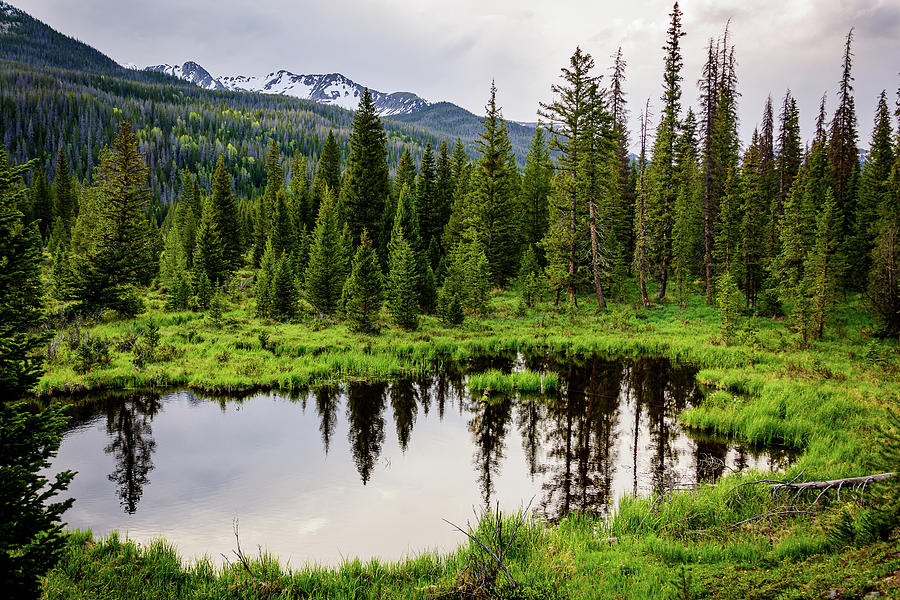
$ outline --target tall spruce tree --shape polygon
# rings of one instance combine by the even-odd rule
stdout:
[[[641,297],[641,302],[644,308],[648,308],[650,303],[646,285],[649,278],[649,233],[647,225],[647,202],[646,177],[647,155],[646,151],[647,145],[647,128],[649,117],[649,98],[640,116],[640,153],[638,161],[638,192],[636,196],[634,226],[635,224],[635,252],[633,266],[638,276],[639,289]]]
[[[415,188],[416,203],[420,221],[420,227],[423,247],[427,250],[434,235],[440,235],[440,221],[441,217],[439,213],[437,193],[437,175],[434,155],[431,143],[427,142],[423,155]]]
[[[319,211],[321,203],[324,199],[326,187],[336,195],[340,193],[342,161],[341,151],[332,130],[329,130],[319,156],[310,194],[309,215],[310,221],[309,226],[310,230],[314,227]]]
[[[805,289],[810,295],[810,303],[812,311],[809,334],[815,339],[819,339],[823,336],[824,328],[828,314],[836,302],[839,283],[842,279],[844,265],[841,244],[841,231],[840,214],[832,190],[827,188],[824,201],[817,214],[815,242],[807,256],[804,265]]]
[[[845,240],[850,238],[855,218],[857,183],[859,172],[859,158],[857,146],[858,134],[852,83],[854,79],[852,75],[852,53],[851,48],[853,36],[853,28],[848,33],[844,47],[841,78],[838,93],[838,104],[830,126],[827,153],[833,181],[834,199],[838,209],[841,235]]]
[[[612,120],[614,143],[616,182],[615,196],[613,202],[616,207],[611,225],[616,240],[619,246],[619,255],[613,259],[624,266],[629,265],[634,253],[634,230],[635,196],[632,178],[634,171],[629,153],[629,135],[627,121],[628,112],[624,89],[626,63],[620,46],[614,57],[609,90],[609,110]],[[620,291],[625,289],[620,285]]]
[[[42,169],[38,168],[33,178],[28,198],[29,212],[25,217],[28,222],[37,222],[42,239],[46,240],[50,235],[54,219],[52,194],[50,185],[46,176]]]
[[[355,240],[359,239],[363,230],[377,231],[381,223],[386,201],[390,192],[390,182],[387,160],[386,136],[380,119],[377,115],[375,105],[369,90],[365,89],[354,116],[350,140],[350,151],[340,192],[340,217],[348,224],[351,236]]]
[[[800,138],[799,113],[796,101],[788,90],[785,95],[779,115],[779,129],[777,138],[776,157],[776,171],[778,190],[771,216],[772,226],[776,236],[776,247],[773,248],[772,257],[776,257],[780,249],[777,244],[780,239],[780,225],[784,212],[785,203],[801,164],[802,158],[802,150]]]
[[[699,158],[696,137],[697,123],[693,112],[689,110],[684,121],[676,148],[676,180],[677,192],[673,220],[673,267],[677,295],[680,306],[684,307],[691,281],[699,274],[702,255],[702,182],[698,162]]]
[[[341,304],[350,329],[355,331],[366,332],[377,331],[378,314],[382,305],[383,277],[376,253],[368,237],[368,233],[364,231],[353,259],[350,274],[343,288]]]
[[[73,248],[79,249],[71,255],[71,278],[65,292],[66,299],[77,300],[82,308],[111,308],[131,316],[140,311],[142,303],[135,290],[135,286],[148,284],[158,268],[156,249],[158,234],[148,220],[147,215],[151,193],[148,183],[148,170],[137,148],[137,141],[129,123],[122,123],[111,147],[104,151],[94,177],[96,200],[90,204],[90,213],[81,210],[76,228],[80,234],[77,243],[73,238]]]
[[[264,194],[258,200],[255,206],[254,225],[253,266],[259,266],[266,243],[273,227],[278,227],[278,223],[274,221],[275,206],[278,201],[279,195],[284,196],[284,175],[280,157],[280,153],[277,144],[273,137],[270,141],[269,149],[266,156],[266,185]],[[289,217],[285,209],[281,218]],[[278,251],[283,251],[282,247]]]
[[[57,156],[53,189],[54,199],[54,214],[62,220],[67,237],[71,231],[78,213],[78,202],[74,190],[67,157],[64,146],[60,145]]]
[[[757,299],[761,291],[765,274],[764,269],[767,253],[767,217],[770,203],[766,179],[765,144],[758,131],[754,130],[750,145],[744,155],[739,186],[740,231],[737,250],[741,260],[739,272],[742,276],[742,285],[746,301],[746,309],[755,308]]]
[[[212,206],[212,217],[221,238],[223,246],[223,258],[226,270],[230,273],[239,269],[243,262],[243,237],[239,222],[238,205],[232,190],[232,180],[225,167],[223,154],[218,157],[212,180],[210,199]]]
[[[18,204],[25,196],[25,189],[21,182],[22,175],[30,169],[32,164],[12,166],[9,161],[5,146],[0,145],[0,266],[0,375],[0,396],[5,400],[13,400],[22,395],[35,384],[40,375],[43,358],[39,350],[46,336],[41,331],[43,302],[41,276],[41,242],[36,224],[26,225],[23,214],[18,210]]]
[[[715,125],[717,118],[719,75],[718,47],[710,37],[707,47],[707,56],[699,83],[701,94],[700,98],[701,106],[702,166],[704,188],[703,203],[703,228],[705,296],[707,304],[712,305],[715,300],[713,293],[715,225],[717,221],[718,206],[721,195],[719,183],[721,179],[722,165],[716,146]]]
[[[214,212],[210,198],[204,204],[201,220],[197,229],[195,246],[193,254],[193,270],[195,274],[195,280],[202,274],[213,284],[223,284],[229,275],[224,258],[224,245],[214,219]]]
[[[506,125],[496,101],[496,87],[492,81],[490,98],[485,108],[486,114],[476,143],[479,159],[469,182],[466,204],[467,224],[475,229],[484,246],[491,272],[492,280],[496,285],[505,285],[510,278],[515,276],[519,258],[520,245],[519,228],[518,180]]]
[[[415,254],[405,238],[402,227],[399,223],[395,223],[390,243],[389,254],[389,270],[386,289],[386,297],[388,309],[394,321],[401,327],[407,329],[414,329],[418,326],[419,312],[418,293],[417,289],[419,285]]]
[[[305,273],[305,288],[307,300],[320,312],[327,315],[333,314],[338,306],[347,273],[346,252],[343,246],[343,238],[340,231],[334,197],[329,188],[319,209],[316,226],[313,232],[308,263]]]
[[[886,92],[882,91],[878,101],[872,138],[868,154],[860,178],[857,209],[853,231],[853,237],[848,257],[849,279],[850,284],[859,289],[864,289],[871,266],[871,255],[876,237],[875,224],[879,216],[879,211],[891,191],[889,187],[891,171],[895,158],[890,112],[887,105]]]
[[[296,151],[291,162],[289,190],[290,194],[289,203],[293,217],[295,227],[298,231],[303,228],[311,228],[313,218],[310,214],[309,188],[310,184],[308,170],[308,161]]]
[[[659,285],[657,297],[661,299],[665,297],[672,254],[672,238],[673,214],[677,193],[675,185],[675,147],[680,126],[681,88],[683,59],[681,55],[680,40],[685,34],[682,28],[682,14],[676,1],[670,16],[670,23],[664,48],[665,54],[661,121],[657,128],[649,170],[649,195],[647,201],[647,225],[650,232],[650,258],[658,277]]]
[[[885,194],[879,206],[877,219],[872,229],[875,235],[871,258],[866,297],[881,325],[881,333],[887,337],[896,337],[900,332],[900,144],[897,150]]]
[[[553,167],[544,138],[544,129],[539,126],[535,130],[529,151],[527,155],[522,185],[522,192],[524,208],[523,237],[523,244],[527,247],[539,244],[546,234],[548,227],[548,205],[553,173]]]
[[[562,84],[553,84],[550,88],[556,99],[540,105],[539,115],[548,120],[551,137],[550,148],[557,153],[556,173],[549,211],[549,230],[542,243],[546,258],[548,279],[558,301],[560,292],[564,290],[568,293],[570,305],[577,306],[577,286],[583,266],[579,259],[584,253],[583,245],[586,202],[582,193],[585,188],[581,185],[584,180],[586,130],[594,107],[598,79],[590,73],[594,65],[592,57],[577,47],[569,62],[569,67],[562,69]]]

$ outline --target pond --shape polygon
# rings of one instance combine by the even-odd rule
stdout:
[[[64,516],[70,528],[91,528],[97,537],[115,529],[142,543],[163,536],[188,560],[208,556],[217,563],[234,548],[233,520],[237,520],[244,551],[258,546],[295,568],[310,563],[333,565],[350,558],[394,560],[429,549],[451,550],[464,540],[443,518],[464,527],[484,505],[512,511],[526,507],[551,521],[577,509],[608,514],[621,496],[683,486],[714,478],[731,469],[783,467],[792,457],[773,448],[763,452],[707,438],[692,438],[678,427],[677,413],[701,399],[691,368],[656,359],[621,361],[599,356],[571,359],[513,356],[474,360],[419,379],[386,383],[349,382],[340,387],[315,389],[292,397],[268,392],[241,399],[204,398],[186,390],[159,394],[115,395],[79,400],[51,470],[72,469],[78,472],[68,491],[76,503]],[[541,396],[492,396],[486,401],[466,388],[466,374],[494,368],[507,372],[525,367],[559,374],[559,391]]]

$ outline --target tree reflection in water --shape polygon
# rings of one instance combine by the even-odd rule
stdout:
[[[329,452],[331,438],[336,428],[337,424],[338,397],[339,391],[332,387],[323,386],[315,391],[316,408],[320,421],[320,429],[325,455]]]
[[[384,440],[384,420],[382,414],[385,407],[385,398],[388,385],[383,383],[369,383],[353,382],[347,385],[347,411],[349,427],[348,435],[354,459],[364,486],[370,479],[373,469],[379,458]]]
[[[473,435],[476,448],[474,458],[484,506],[491,506],[494,489],[494,478],[499,472],[504,456],[504,440],[512,411],[512,399],[508,397],[485,399],[472,400],[470,409],[474,416],[468,422],[469,428]]]
[[[152,436],[151,421],[160,407],[159,395],[142,395],[128,398],[108,400],[106,404],[107,430],[112,439],[111,443],[104,448],[105,452],[114,456],[115,464],[115,471],[108,475],[108,479],[116,484],[120,504],[128,514],[134,514],[143,492],[143,487],[149,483],[149,473],[153,468],[152,457],[156,444]]]
[[[417,400],[419,394],[414,383],[409,380],[400,380],[393,383],[390,388],[390,396],[398,439],[401,452],[406,452],[418,409]]]

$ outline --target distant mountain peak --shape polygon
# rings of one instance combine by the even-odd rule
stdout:
[[[146,67],[147,70],[165,73],[191,82],[206,89],[264,93],[290,96],[336,106],[355,111],[362,96],[364,87],[339,73],[319,74],[298,74],[282,69],[259,76],[233,75],[214,78],[201,66],[192,60],[180,65],[155,65]],[[411,92],[400,92],[386,93],[370,89],[378,114],[386,116],[409,114],[429,106],[429,102]]]

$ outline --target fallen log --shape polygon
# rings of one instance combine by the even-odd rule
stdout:
[[[870,483],[887,479],[896,474],[892,472],[873,475],[832,480],[804,482],[799,483],[791,482],[770,482],[774,491],[786,490],[797,491],[803,491],[813,489],[827,489],[835,487],[842,487],[846,486],[855,487],[865,486]]]

